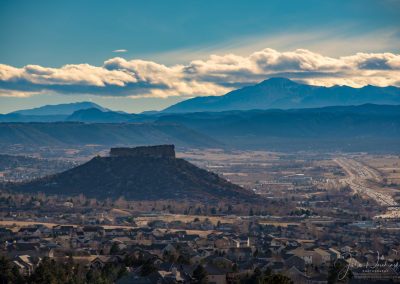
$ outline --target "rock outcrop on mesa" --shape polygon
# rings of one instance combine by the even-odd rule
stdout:
[[[126,147],[110,148],[110,156],[115,157],[127,156],[138,157],[162,158],[175,158],[175,145],[159,145],[155,146],[142,146],[131,148]]]
[[[124,197],[128,200],[192,200],[196,201],[239,200],[255,200],[255,194],[237,185],[230,183],[216,174],[200,168],[180,158],[175,158],[174,145],[160,145],[156,146],[129,148],[113,148],[107,157],[96,157],[84,164],[61,173],[25,183],[11,185],[9,189],[26,192],[43,192],[47,194],[72,195],[83,194],[88,197],[102,199]]]

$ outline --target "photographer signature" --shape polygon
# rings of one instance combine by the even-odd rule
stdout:
[[[379,251],[377,251],[377,257],[375,262],[371,263],[367,262],[363,264],[359,262],[354,260],[354,255],[350,252],[342,254],[340,259],[335,260],[334,264],[333,264],[335,268],[340,268],[338,275],[338,280],[342,280],[347,277],[351,268],[363,268],[367,271],[372,273],[375,272],[382,272],[383,270],[388,271],[386,270],[391,269],[394,273],[398,274],[400,269],[400,263],[398,262],[388,263],[388,261],[384,259],[384,257],[380,255]],[[338,261],[343,259],[348,261],[345,262],[347,263],[343,268]]]

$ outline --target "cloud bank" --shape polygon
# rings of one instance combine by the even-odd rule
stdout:
[[[286,52],[280,52],[276,50],[267,48],[253,53],[248,56],[241,56],[233,54],[219,55],[212,55],[206,60],[196,60],[184,65],[176,65],[168,66],[154,62],[139,59],[129,60],[119,57],[112,58],[104,62],[102,66],[94,66],[87,64],[70,64],[57,68],[53,68],[36,65],[27,65],[21,68],[0,64],[0,96],[26,96],[43,93],[74,94],[88,94],[104,96],[125,96],[134,98],[143,97],[161,97],[178,96],[187,97],[213,95],[221,95],[237,87],[258,82],[271,77],[285,77],[310,84],[327,86],[336,85],[347,85],[355,87],[361,87],[365,85],[387,86],[392,85],[400,87],[400,54],[386,53],[359,53],[349,56],[335,58],[326,56],[303,49]]]

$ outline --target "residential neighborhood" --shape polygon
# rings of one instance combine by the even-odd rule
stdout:
[[[361,283],[374,277],[394,281],[400,281],[398,267],[394,264],[399,261],[400,241],[395,234],[385,233],[379,230],[380,223],[373,224],[377,227],[371,230],[357,229],[354,224],[338,223],[332,222],[328,225],[323,226],[316,220],[305,219],[297,224],[288,226],[262,225],[258,216],[234,221],[229,224],[220,223],[215,225],[208,219],[179,222],[152,221],[140,226],[136,224],[130,226],[114,225],[63,225],[31,224],[26,226],[8,225],[0,228],[1,253],[15,264],[21,274],[27,276],[31,275],[44,259],[54,260],[58,263],[67,263],[71,261],[88,269],[103,269],[108,266],[120,268],[124,271],[120,278],[115,279],[116,283],[192,283],[200,280],[204,283],[237,283],[252,279],[260,272],[287,277],[289,283],[328,283],[332,277],[345,277],[353,283]],[[384,259],[387,269],[370,268],[376,263]],[[376,269],[376,273],[364,273],[366,269]],[[320,236],[317,238],[308,232],[314,232]],[[204,272],[199,280],[199,269]],[[246,233],[241,233],[243,227],[247,227]],[[345,275],[345,267],[349,267],[349,272]],[[349,233],[348,228],[354,228]]]

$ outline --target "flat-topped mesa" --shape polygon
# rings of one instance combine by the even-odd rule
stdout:
[[[138,157],[165,158],[171,159],[175,158],[175,154],[174,145],[158,145],[154,146],[143,146],[130,148],[126,147],[112,148],[110,150],[110,156],[113,157],[129,156]]]

